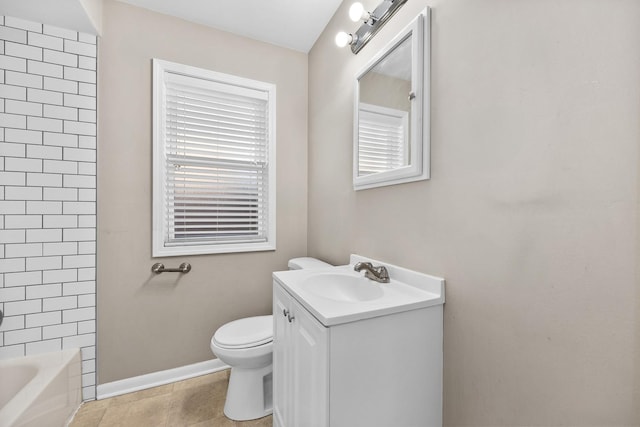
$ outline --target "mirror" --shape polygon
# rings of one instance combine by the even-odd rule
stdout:
[[[356,190],[396,184],[429,178],[428,84],[424,74],[429,56],[425,51],[428,47],[428,9],[423,12],[372,59],[356,77],[354,123],[354,158],[353,183]]]

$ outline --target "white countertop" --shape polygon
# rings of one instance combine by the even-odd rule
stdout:
[[[329,326],[421,308],[444,304],[444,279],[409,270],[355,255],[351,255],[350,265],[316,269],[309,269],[275,272],[272,277],[278,283],[324,325]],[[353,265],[360,261],[368,261],[376,265],[384,265],[389,271],[390,283],[378,283],[369,279],[362,279],[369,286],[375,287],[376,298],[363,301],[343,301],[322,296],[312,290],[308,285],[311,278],[315,281],[322,280],[331,280],[337,274],[358,278],[363,275],[353,270]]]

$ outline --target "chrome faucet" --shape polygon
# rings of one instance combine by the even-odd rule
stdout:
[[[383,266],[374,267],[370,262],[359,262],[354,265],[354,270],[358,272],[365,270],[365,277],[374,281],[382,283],[389,283],[390,279],[387,268]]]

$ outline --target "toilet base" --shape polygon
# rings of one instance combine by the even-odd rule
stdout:
[[[273,409],[272,402],[272,364],[263,368],[255,369],[246,369],[235,367],[231,369],[224,410],[225,416],[236,421],[243,421],[261,418],[268,415],[272,414]]]

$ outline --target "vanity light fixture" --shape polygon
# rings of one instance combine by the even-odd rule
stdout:
[[[357,54],[375,34],[386,22],[407,0],[384,0],[371,12],[366,11],[361,3],[357,2],[352,5],[349,10],[349,17],[355,22],[364,21],[358,30],[354,33],[339,32],[335,38],[335,43],[340,47],[344,47],[350,45],[353,53]]]

